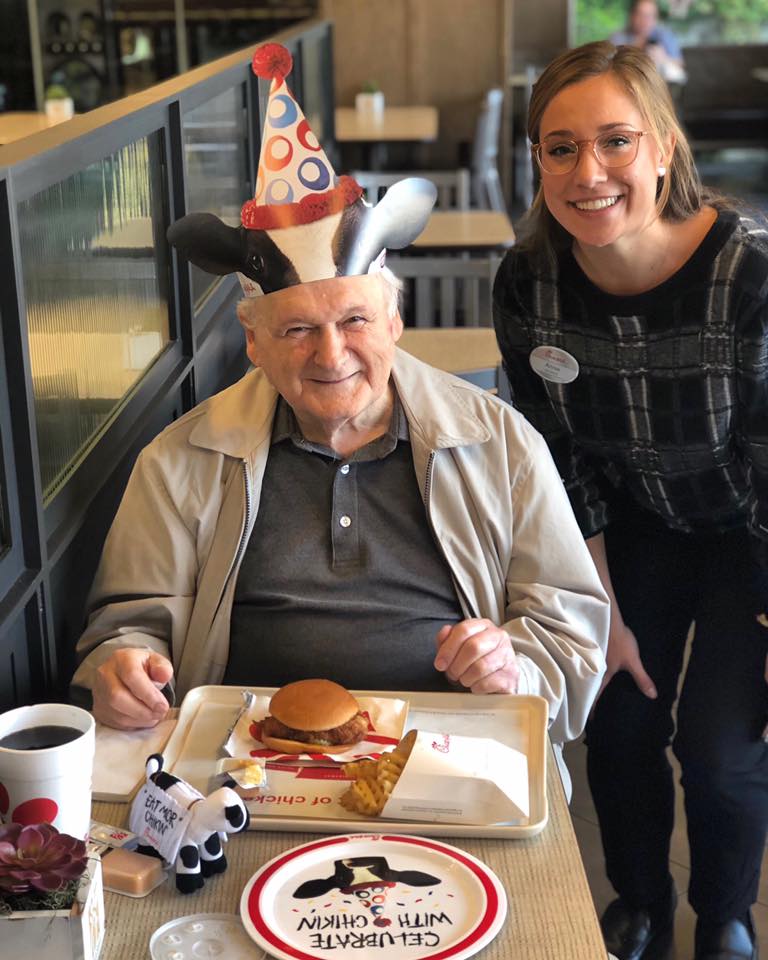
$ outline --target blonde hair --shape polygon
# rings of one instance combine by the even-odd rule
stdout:
[[[587,44],[564,53],[550,63],[534,86],[529,108],[527,132],[531,143],[539,143],[541,118],[553,99],[567,86],[609,73],[617,78],[640,111],[652,137],[662,151],[668,143],[674,143],[672,155],[668,160],[666,176],[659,178],[656,205],[657,215],[665,220],[680,221],[687,219],[699,211],[705,199],[690,147],[678,121],[668,87],[650,58],[639,49],[629,46],[615,46],[606,40]],[[533,203],[520,225],[521,239],[520,246],[527,250],[552,257],[556,250],[568,245],[572,238],[547,209],[541,184]]]
[[[401,296],[404,284],[386,265],[374,275],[380,278],[382,285],[388,315],[390,319],[394,318],[400,309]],[[270,307],[267,296],[241,298],[237,305],[236,310],[239,321],[244,328],[254,328]]]

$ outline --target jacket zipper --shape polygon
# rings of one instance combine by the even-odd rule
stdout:
[[[245,514],[243,530],[241,536],[232,566],[232,570],[237,570],[248,542],[250,527],[250,520],[252,509],[252,503],[250,486],[248,478],[248,473],[247,460],[242,460],[245,495]]]
[[[237,549],[225,579],[222,584],[218,599],[211,618],[211,624],[217,616],[230,581],[240,564],[248,542],[252,509],[252,500],[250,486],[248,480],[248,473],[247,460],[242,460],[245,498],[245,514],[243,527]]]
[[[466,617],[475,618],[478,614],[469,602],[466,593],[456,575],[440,540],[435,531],[432,519],[430,498],[431,492],[433,465],[437,453],[433,450],[430,454],[427,464],[424,491],[424,500],[427,518],[434,541],[450,572],[452,580],[456,589],[460,605]]]

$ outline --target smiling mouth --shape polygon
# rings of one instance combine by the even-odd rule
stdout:
[[[331,379],[311,378],[313,382],[322,385],[329,385],[331,386],[343,383],[352,378],[356,374],[352,373],[338,378]]]
[[[576,201],[571,201],[570,204],[580,210],[585,211],[593,211],[605,209],[614,205],[621,199],[621,195],[590,200]]]

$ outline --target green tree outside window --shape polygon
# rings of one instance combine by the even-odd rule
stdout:
[[[768,0],[673,0],[659,3],[662,21],[675,32],[683,45],[768,42]],[[577,0],[576,7],[576,44],[609,38],[612,33],[623,28],[627,17],[627,0]]]

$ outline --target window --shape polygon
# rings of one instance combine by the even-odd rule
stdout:
[[[187,212],[206,212],[215,214],[231,226],[239,226],[241,205],[253,194],[248,179],[246,114],[243,103],[244,92],[242,87],[238,86],[211,99],[185,114],[183,121],[183,132],[187,177]],[[193,303],[197,309],[218,279],[194,266],[192,272]]]
[[[682,46],[752,43],[768,43],[768,0],[666,0],[658,0],[662,23],[673,31]],[[615,31],[623,30],[627,20],[627,0],[577,0],[575,42],[579,44],[595,40],[609,39]]]
[[[161,141],[155,133],[126,147],[18,204],[18,214],[39,456],[44,500],[48,503],[75,467],[80,456],[109,421],[125,397],[169,341],[169,315],[163,192],[161,173]]]

